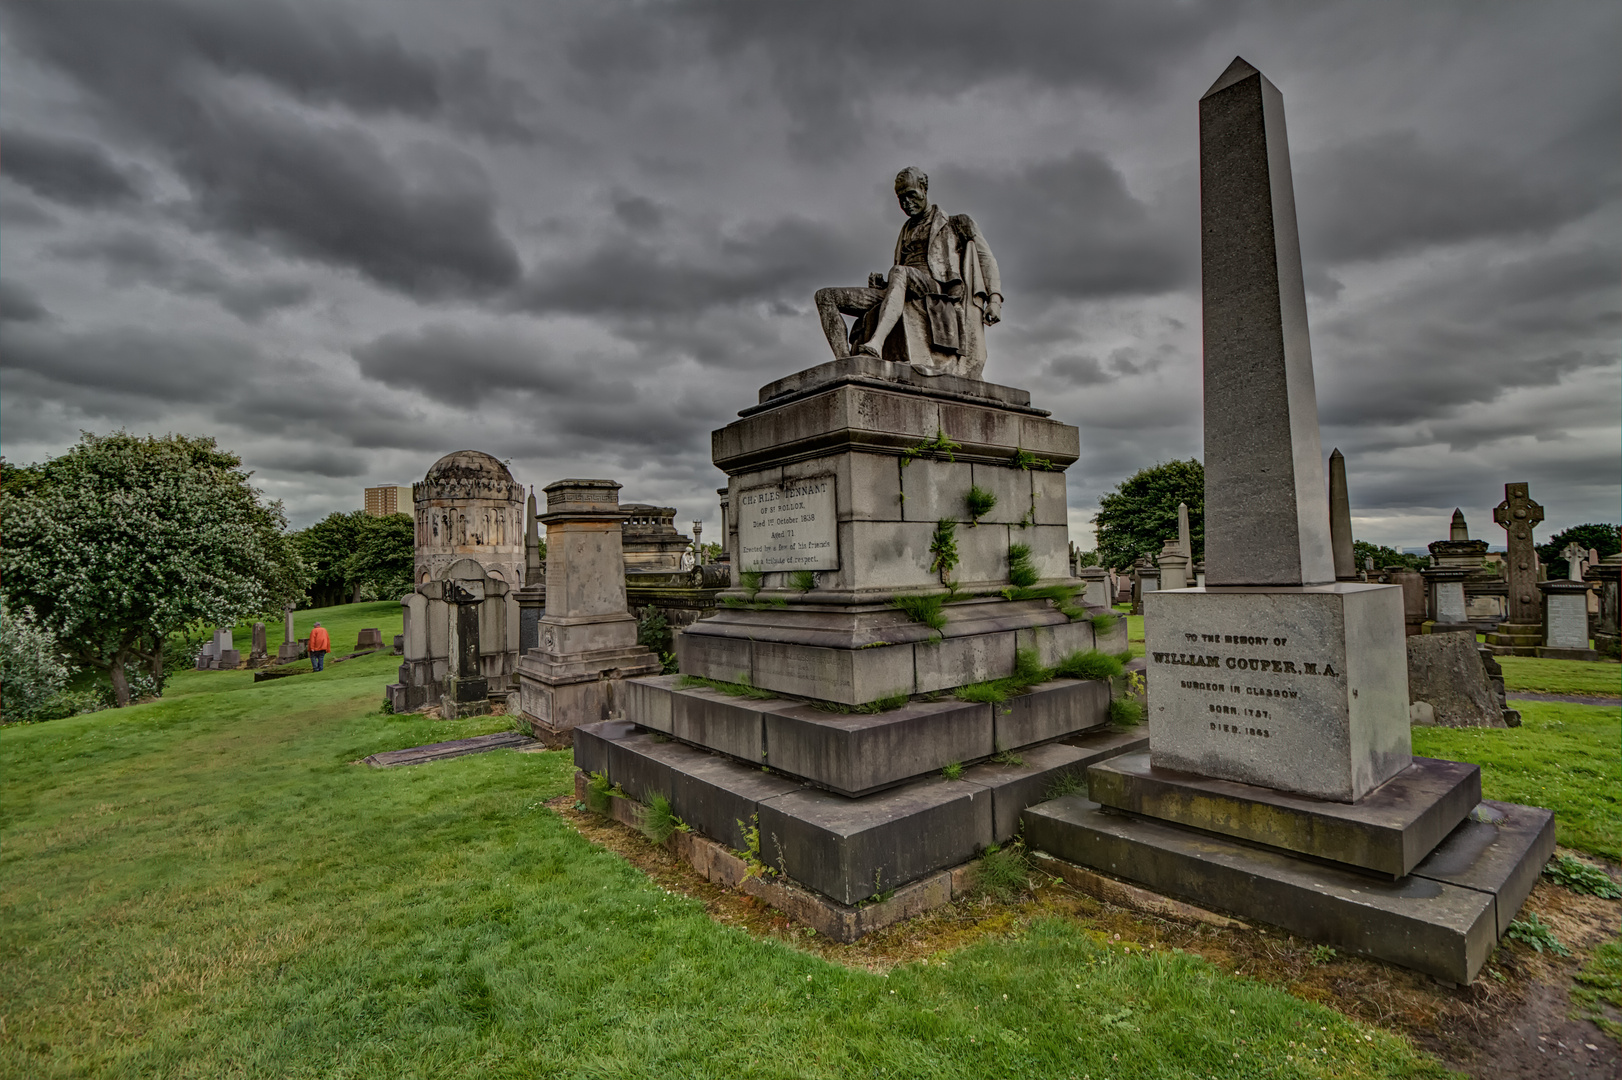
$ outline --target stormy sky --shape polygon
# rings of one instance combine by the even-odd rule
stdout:
[[[1073,538],[1088,548],[1097,496],[1140,467],[1201,453],[1196,100],[1238,54],[1278,84],[1286,100],[1325,451],[1346,453],[1358,537],[1402,547],[1442,538],[1457,504],[1480,539],[1503,540],[1489,516],[1507,481],[1529,481],[1553,528],[1618,518],[1622,339],[1622,5],[1596,3],[707,3],[81,0],[0,7],[0,445],[13,463],[62,452],[82,430],[209,433],[240,455],[297,526],[359,505],[364,485],[412,482],[441,454],[470,446],[497,455],[528,485],[577,475],[621,480],[622,499],[678,506],[678,522],[718,523],[709,433],[755,402],[758,386],[829,358],[809,297],[887,267],[900,219],[890,180],[904,164],[922,168],[943,211],[973,215],[1000,260],[1005,321],[989,333],[988,380],[1030,389],[1037,404],[1081,429],[1082,457],[1068,472]]]

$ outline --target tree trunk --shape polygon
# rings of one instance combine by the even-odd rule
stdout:
[[[150,659],[150,673],[154,680],[157,694],[161,697],[164,689],[165,678],[164,667],[164,640],[159,636],[151,652]]]
[[[125,665],[129,657],[129,648],[118,650],[109,666],[109,676],[115,695],[115,703],[118,708],[127,707],[130,703],[130,690],[128,681],[125,671]]]

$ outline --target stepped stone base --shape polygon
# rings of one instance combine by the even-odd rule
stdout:
[[[1530,891],[1555,845],[1554,814],[1544,809],[1485,801],[1409,874],[1394,881],[1171,824],[1120,813],[1076,795],[1033,806],[1022,814],[1027,845],[1070,862],[1131,880],[1167,895],[1279,927],[1307,938],[1460,983],[1473,981]]]
[[[936,773],[858,798],[848,797],[645,730],[625,721],[611,721],[575,728],[575,762],[584,773],[601,773],[639,803],[661,793],[690,828],[737,851],[748,847],[745,829],[758,822],[759,859],[780,875],[840,904],[853,905],[971,859],[990,844],[1013,838],[1021,811],[1061,785],[1081,783],[1087,765],[1115,754],[1145,749],[1148,737],[1138,731],[1099,730],[1019,752],[1004,762],[989,761],[965,770],[960,780],[949,780]]]
[[[1541,658],[1587,661],[1597,661],[1601,659],[1600,653],[1594,649],[1567,648],[1547,646],[1539,646],[1536,650],[1536,655]]]
[[[1495,655],[1536,656],[1543,640],[1543,627],[1541,623],[1521,624],[1500,622],[1494,632],[1485,635],[1485,647]]]
[[[1481,801],[1480,769],[1476,765],[1416,757],[1411,766],[1355,804],[1318,800],[1271,789],[1150,767],[1148,754],[1124,755],[1088,769],[1090,799],[1117,810],[1399,878],[1411,872]]]

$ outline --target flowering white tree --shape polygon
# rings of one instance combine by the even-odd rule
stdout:
[[[303,592],[303,572],[280,503],[262,504],[238,457],[218,448],[212,438],[177,435],[144,438],[117,431],[107,435],[86,434],[65,454],[33,467],[29,484],[8,485],[0,520],[0,590],[16,607],[29,606],[54,634],[64,655],[108,672],[119,707],[131,700],[126,665],[143,662],[162,691],[164,639],[170,634],[199,624],[230,625],[245,616],[273,611]]]
[[[35,619],[33,612],[26,609],[16,611],[0,602],[0,693],[4,718],[9,721],[21,721],[31,719],[39,708],[63,689],[70,674],[68,667],[60,658],[55,636]]]

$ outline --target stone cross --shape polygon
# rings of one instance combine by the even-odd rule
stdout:
[[[1276,87],[1245,60],[1237,57],[1199,102],[1200,129],[1204,386],[1205,548],[1208,587],[1322,585],[1335,579],[1301,261],[1282,98]]]
[[[1349,581],[1357,578],[1348,491],[1344,458],[1338,448],[1332,451],[1329,461],[1329,523],[1334,570],[1336,580]]]
[[[1582,572],[1584,563],[1588,560],[1589,551],[1575,542],[1571,542],[1560,553],[1568,562],[1567,580],[1578,581],[1583,580]]]
[[[1506,571],[1508,580],[1509,622],[1513,624],[1541,624],[1542,615],[1537,588],[1537,564],[1533,540],[1533,531],[1536,525],[1544,520],[1544,509],[1530,499],[1528,482],[1505,484],[1505,499],[1494,509],[1493,518],[1507,533]]]

